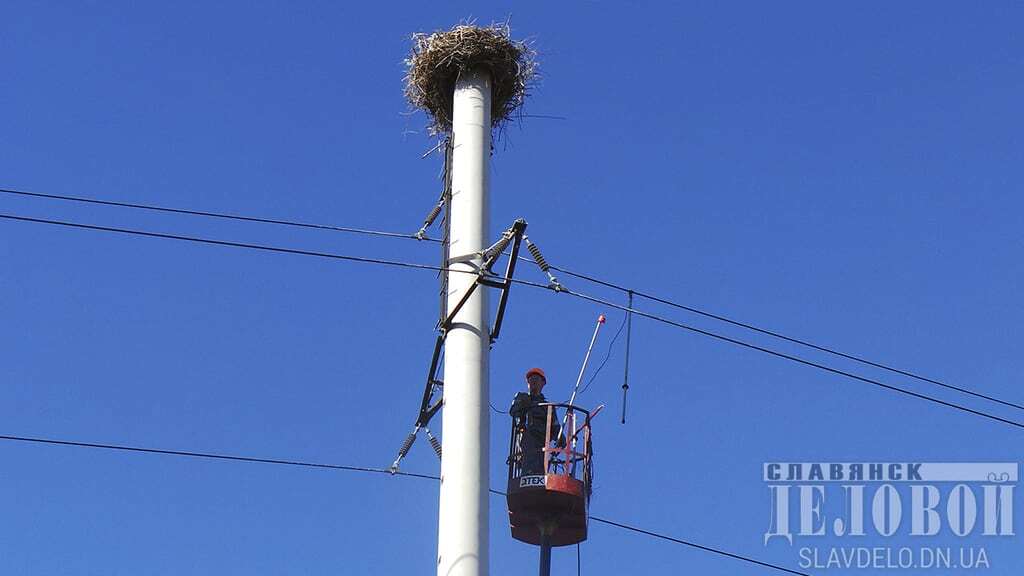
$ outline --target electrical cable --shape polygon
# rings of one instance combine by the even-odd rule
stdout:
[[[615,308],[709,337],[750,349],[758,351],[807,366],[817,368],[838,375],[945,406],[1024,429],[1024,424],[919,393],[831,367],[799,357],[698,328],[614,303],[578,292],[562,288],[560,292],[604,306]],[[554,290],[544,285],[530,282],[534,287]],[[521,283],[526,281],[516,281]]]
[[[662,298],[557,266],[548,266],[552,269],[576,278],[621,291],[631,293],[649,300],[670,306],[772,337],[904,376],[1024,411],[1024,404],[1012,402],[947,383],[915,373],[807,341],[704,310]],[[0,193],[101,205],[234,220],[380,236],[420,240],[444,244],[444,240],[417,235],[283,220],[213,212],[183,209],[74,196],[50,194],[11,189],[0,189]],[[520,260],[537,262],[528,258],[520,256]]]
[[[778,332],[762,328],[717,314],[661,298],[656,296],[602,280],[583,274],[574,272],[552,265],[551,268],[570,276],[624,292],[631,293],[649,300],[667,305],[762,334],[867,365],[922,381],[1010,407],[1024,410],[1024,405],[1004,400],[968,389],[943,382],[905,370],[869,360],[859,356],[842,352],[832,348],[815,344],[806,340],[784,335]]]
[[[379,468],[330,464],[291,460],[262,458],[213,453],[159,449],[120,445],[9,435],[0,435],[0,440],[73,447],[101,449],[137,453],[156,454],[252,463],[258,463],[371,473],[427,479],[439,481],[440,476],[398,471],[393,472],[387,469]],[[686,545],[709,552],[783,571],[804,576],[808,575],[739,555],[604,519],[590,516],[592,520],[636,532]],[[490,488],[489,493],[505,496],[504,492]]]
[[[1024,424],[905,389],[788,354],[688,325],[652,314],[567,289],[520,279],[510,279],[514,283],[559,293],[565,293],[580,299],[644,317],[709,337],[751,349],[893,391],[1024,429]],[[26,217],[0,213],[0,218],[19,221],[57,225],[68,227],[201,243],[317,257],[435,271],[445,271],[443,267],[388,260],[359,257],[329,253],[208,239],[195,237],[167,234]],[[446,269],[450,271],[472,273],[462,269]]]
[[[633,294],[657,302],[796,344],[1004,405],[1024,410],[1024,406],[850,354],[665,299],[552,265],[555,270],[580,279]],[[613,307],[687,330],[894,391],[1018,427],[1024,428],[1022,424],[813,362],[676,322],[637,310],[608,302],[574,291],[562,290],[578,298]],[[408,234],[200,211],[4,189],[0,189],[2,193],[146,210],[360,234],[441,242],[437,239]],[[15,220],[202,243],[420,269],[446,271],[443,267],[234,242],[33,218],[0,213],[0,218]],[[1,440],[8,440],[181,456],[391,474],[437,480],[436,476],[405,472],[394,472],[384,469],[204,453],[154,449],[14,436],[0,436]],[[591,516],[595,521],[794,574],[806,575],[802,573],[638,528]],[[583,390],[587,388],[607,361],[611,351],[610,346],[608,353]],[[526,283],[538,288],[551,289],[545,285]],[[612,343],[621,331],[621,326]]]
[[[242,462],[282,465],[360,472],[370,472],[436,480],[440,480],[438,476],[433,475],[398,471],[392,472],[388,469],[309,462],[293,460],[274,459],[189,451],[158,449],[130,446],[42,438],[5,435],[0,435],[0,440],[100,449],[138,453],[145,453]]]
[[[142,236],[232,247],[252,249],[273,252],[319,257],[332,259],[436,271],[445,271],[445,268],[429,265],[389,260],[337,254],[256,244],[227,241],[180,235],[78,223],[66,221],[36,218],[0,213],[0,218],[17,221],[55,225],[74,228]]]
[[[666,535],[613,521],[593,516],[589,516],[590,520],[660,539],[706,551],[751,563],[773,569],[800,576],[810,576],[809,574],[797,571],[773,564],[764,562],[748,557],[713,548]]]
[[[159,212],[189,215],[231,220],[287,226],[377,236],[421,240],[438,243],[440,240],[424,236],[419,238],[416,234],[408,234],[339,226],[239,215],[141,204],[97,199],[85,197],[51,194],[11,189],[0,189],[0,193],[92,204],[146,210]]]

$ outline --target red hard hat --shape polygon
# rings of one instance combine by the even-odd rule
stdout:
[[[530,376],[535,374],[541,376],[544,380],[546,384],[546,376],[544,372],[541,368],[534,367],[527,371],[525,376],[527,380],[531,377]]]

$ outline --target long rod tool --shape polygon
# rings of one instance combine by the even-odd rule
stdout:
[[[572,406],[577,394],[588,364],[591,353],[601,328],[606,322],[605,316],[602,313],[598,318],[596,326],[591,339],[579,374],[568,404]],[[563,418],[559,435],[560,436],[564,430],[568,415],[568,410]]]

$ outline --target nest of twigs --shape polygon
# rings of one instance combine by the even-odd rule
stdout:
[[[454,86],[459,75],[474,68],[485,68],[491,73],[492,97],[491,122],[494,129],[513,116],[524,101],[535,74],[535,52],[524,42],[511,41],[507,24],[496,24],[486,27],[471,25],[459,25],[449,30],[426,34],[420,33],[413,35],[413,45],[410,57],[406,60],[407,68],[405,95],[412,106],[425,109],[432,119],[431,130],[436,133],[446,133],[451,131]]]

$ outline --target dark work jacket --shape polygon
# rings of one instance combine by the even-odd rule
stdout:
[[[544,441],[548,407],[537,404],[547,402],[543,394],[532,395],[521,391],[515,397],[509,412],[512,416],[517,416],[523,419],[526,431],[524,440],[535,446],[543,445]],[[556,410],[552,416],[551,429],[551,440],[557,439],[560,428]]]

